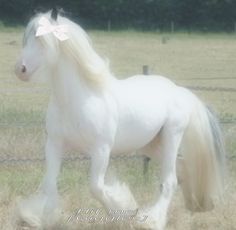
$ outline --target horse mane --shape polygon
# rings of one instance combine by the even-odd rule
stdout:
[[[112,75],[110,71],[108,63],[99,56],[92,47],[91,42],[86,32],[77,24],[65,17],[58,15],[57,21],[52,20],[49,12],[43,14],[39,14],[34,17],[29,23],[26,29],[25,35],[25,39],[35,33],[38,27],[38,21],[42,16],[48,19],[52,24],[65,25],[68,29],[67,35],[70,38],[65,41],[59,41],[52,33],[45,35],[37,37],[42,43],[47,50],[49,56],[49,60],[54,60],[62,55],[64,55],[68,60],[68,58],[75,63],[77,67],[78,75],[83,77],[90,83],[97,85],[103,85]]]

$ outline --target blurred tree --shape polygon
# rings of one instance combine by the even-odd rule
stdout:
[[[196,30],[223,30],[232,31],[236,25],[236,0],[162,0],[78,0],[0,0],[0,20],[6,23],[25,23],[33,13],[35,9],[40,8],[44,11],[50,10],[53,6],[60,6],[70,13],[70,17],[85,26],[100,28],[106,28],[109,21],[113,28],[126,28],[151,29],[170,30],[171,22],[173,22],[179,29]]]

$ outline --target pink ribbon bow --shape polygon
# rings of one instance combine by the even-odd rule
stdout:
[[[44,17],[41,17],[38,23],[39,23],[39,26],[36,32],[36,37],[44,35],[51,33],[53,33],[55,37],[61,41],[64,41],[70,38],[68,36],[67,34],[68,30],[66,26],[64,25],[52,25],[48,19]]]

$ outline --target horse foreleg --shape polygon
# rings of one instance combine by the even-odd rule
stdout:
[[[95,197],[103,203],[107,210],[133,210],[137,209],[137,205],[135,200],[129,189],[125,184],[121,184],[117,181],[112,184],[114,185],[105,185],[104,180],[108,165],[110,156],[110,149],[107,147],[101,147],[95,151],[92,156],[91,163],[91,179],[90,184],[91,190]]]
[[[37,194],[33,195],[28,199],[23,201],[19,206],[19,212],[21,220],[22,220],[31,226],[36,227],[41,227],[48,224],[47,222],[53,223],[53,219],[55,218],[55,210],[57,207],[58,200],[57,183],[57,177],[59,173],[61,164],[62,146],[60,142],[49,139],[48,138],[45,151],[46,153],[46,173],[44,177],[43,181]]]
[[[48,139],[46,147],[46,173],[43,180],[41,188],[42,193],[44,193],[48,199],[46,204],[45,209],[46,212],[51,211],[58,205],[58,199],[57,182],[57,178],[59,174],[61,165],[62,147],[62,146],[61,142],[57,141],[53,141],[49,139]]]

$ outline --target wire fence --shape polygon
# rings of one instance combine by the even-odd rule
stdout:
[[[211,91],[215,92],[213,91],[226,92],[236,92],[236,88],[219,87],[213,87],[197,86],[185,86],[188,88],[192,90],[201,91]]]
[[[41,156],[34,156],[34,154],[30,154],[31,152],[29,148],[29,152],[27,154],[19,156],[14,151],[6,153],[1,152],[0,157],[0,165],[4,165],[8,166],[13,165],[25,165],[35,163],[42,163],[46,160],[44,156],[43,151],[39,151]],[[232,122],[231,124],[235,124],[232,128],[225,131],[226,140],[226,144],[228,155],[227,157],[230,159],[235,159],[236,157],[236,148],[235,150],[236,144],[234,138],[236,135],[236,122]],[[64,157],[63,158],[63,162],[68,163],[72,163],[76,161],[89,161],[91,157],[82,153],[65,153]],[[137,159],[141,160],[145,159],[145,157],[141,155],[137,155],[134,153],[124,154],[116,156],[111,156],[111,160],[128,160]]]
[[[35,120],[37,121],[23,122],[0,122],[0,128],[2,132],[2,138],[0,138],[0,150],[1,148],[0,157],[0,165],[20,165],[36,163],[42,163],[45,159],[43,154],[46,137],[43,120]],[[236,137],[236,117],[223,117],[220,121],[223,128],[225,134],[226,144],[227,149],[229,153],[229,158],[234,159],[236,156],[235,150],[236,148],[235,135]],[[77,161],[88,161],[90,157],[81,153],[76,153],[74,152],[65,154],[63,158],[64,162],[70,163]],[[187,86],[192,90],[203,90],[215,92],[236,92],[236,88],[214,87],[192,86]],[[125,154],[118,156],[112,156],[112,160],[131,160],[135,158],[142,160],[144,157],[134,154]]]
[[[11,119],[0,119],[0,130],[1,134],[0,141],[0,165],[23,165],[35,163],[41,163],[45,161],[43,152],[46,139],[46,135],[44,125],[45,124],[43,112],[39,110],[40,116],[37,115],[35,119],[24,119],[20,121],[15,117],[22,116],[21,108],[17,108],[14,115],[14,110],[10,111]],[[236,117],[232,115],[228,116],[223,116],[220,120],[221,125],[224,132],[225,140],[229,158],[236,158],[236,152],[235,154],[236,144],[235,140],[236,132]],[[236,92],[236,88],[232,87],[216,87],[185,85],[191,90],[196,91],[225,92],[234,93]],[[90,157],[81,153],[73,152],[69,152],[64,155],[63,160],[68,163],[89,161]],[[10,91],[6,88],[6,92],[1,92],[2,95],[6,93],[11,95],[18,92],[25,94],[42,94],[46,95],[49,94],[49,90],[44,88],[36,87],[34,90],[29,92],[29,89],[20,89],[8,92]],[[144,156],[128,153],[117,156],[111,156],[111,160],[130,160],[134,159],[143,160]],[[150,70],[148,65],[143,65],[143,75],[149,75]],[[198,78],[198,80],[213,80],[208,78]],[[181,80],[192,80],[190,79],[178,79]],[[236,78],[228,78],[231,80]]]

